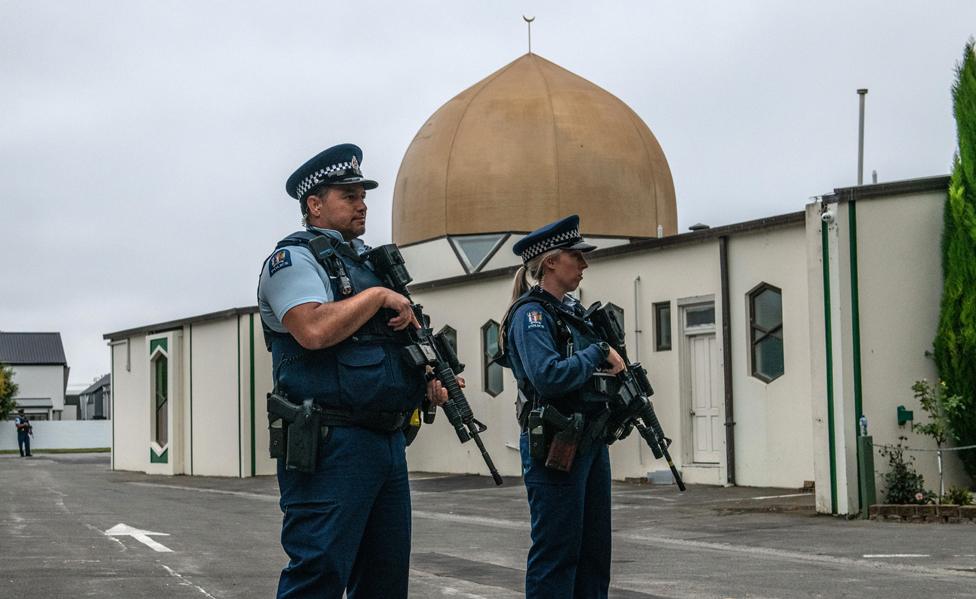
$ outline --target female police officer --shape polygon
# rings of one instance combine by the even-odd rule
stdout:
[[[503,362],[512,369],[519,385],[521,404],[518,417],[522,428],[520,447],[524,478],[530,508],[532,545],[527,559],[526,598],[607,598],[610,575],[610,468],[607,445],[599,438],[572,456],[550,422],[540,425],[544,408],[576,423],[578,431],[585,430],[606,407],[605,396],[597,394],[589,383],[598,369],[614,375],[625,368],[621,356],[594,335],[578,301],[567,295],[578,287],[587,263],[582,253],[596,249],[579,235],[579,217],[574,215],[537,229],[515,244],[513,250],[525,263],[515,276],[512,303],[502,322]],[[526,274],[539,283],[529,289]]]

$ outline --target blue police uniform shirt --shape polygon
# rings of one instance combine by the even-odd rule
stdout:
[[[329,275],[306,246],[291,246],[276,250],[263,264],[258,287],[258,303],[262,320],[275,332],[284,333],[288,332],[282,323],[283,316],[292,308],[303,303],[328,303],[334,301]],[[341,234],[333,230],[314,227],[308,227],[309,231],[320,233],[344,241]],[[368,249],[362,241],[357,238],[350,242],[353,249],[360,255]]]
[[[508,327],[509,361],[516,379],[529,381],[534,389],[544,397],[558,397],[583,387],[604,360],[603,352],[596,344],[570,324],[575,351],[568,357],[564,356],[565,348],[559,348],[556,343],[557,325],[552,316],[538,302],[529,302],[519,307],[510,318]],[[561,308],[571,314],[578,313],[578,301],[567,294],[561,303]]]

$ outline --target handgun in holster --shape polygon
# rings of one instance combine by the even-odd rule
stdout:
[[[321,433],[320,417],[321,411],[312,400],[305,400],[299,405],[278,394],[273,392],[267,395],[267,410],[269,422],[270,439],[269,452],[271,458],[284,459],[286,470],[310,473],[315,471],[319,437]]]
[[[554,426],[557,430],[553,437],[546,455],[545,467],[565,472],[570,471],[584,431],[585,421],[582,414],[574,413],[567,417],[550,405],[543,407],[542,419]]]

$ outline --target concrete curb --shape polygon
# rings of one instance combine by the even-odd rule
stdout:
[[[880,521],[928,523],[968,523],[972,524],[976,523],[976,505],[959,506],[955,505],[912,505],[890,504],[878,504],[870,506],[869,519]]]

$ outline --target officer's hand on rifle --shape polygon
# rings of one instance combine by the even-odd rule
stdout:
[[[608,368],[602,368],[601,371],[614,375],[619,373],[626,369],[626,365],[624,361],[617,351],[610,346],[608,356],[606,362],[610,364]]]
[[[413,312],[410,300],[401,294],[387,288],[382,307],[392,310],[397,312],[397,316],[389,320],[387,324],[393,329],[397,331],[403,330],[412,325],[416,328],[420,327]]]
[[[448,401],[449,397],[448,390],[444,387],[440,381],[435,378],[427,382],[427,392],[426,397],[431,403],[437,406],[442,406]],[[465,381],[463,377],[457,376],[456,378],[458,383],[461,388],[465,388]]]

